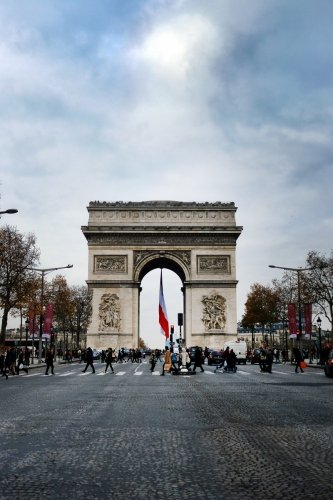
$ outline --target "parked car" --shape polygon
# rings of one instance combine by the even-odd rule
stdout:
[[[212,350],[214,351],[209,352],[208,359],[208,365],[217,365],[221,363],[223,358],[222,353],[222,351]]]
[[[260,360],[260,349],[258,348],[254,348],[252,352],[250,357],[251,363],[252,364],[259,364]]]
[[[195,352],[197,348],[197,346],[194,346],[189,348],[189,355],[192,363],[193,361],[194,363],[195,357]],[[204,358],[205,360],[203,349],[202,351],[202,363],[204,363]]]
[[[324,368],[325,374],[325,375],[329,377],[333,377],[333,348],[329,353],[328,358],[325,362]]]

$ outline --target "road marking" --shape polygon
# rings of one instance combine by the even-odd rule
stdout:
[[[156,371],[155,373],[155,371],[151,373],[153,374],[151,375],[160,375],[160,373]]]
[[[61,374],[57,375],[60,377],[65,377],[73,374],[76,373],[76,370],[72,370],[72,371],[65,372]]]
[[[118,376],[121,376],[126,374],[126,372],[121,371],[115,374]]]
[[[134,375],[137,375],[135,376],[139,375],[143,375],[143,372],[134,372]]]

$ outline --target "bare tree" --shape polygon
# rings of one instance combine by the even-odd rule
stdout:
[[[1,326],[1,344],[5,344],[5,335],[8,322],[8,316],[11,310],[21,306],[27,299],[31,288],[31,284],[34,279],[34,273],[29,268],[34,267],[39,262],[40,252],[36,245],[36,237],[32,234],[23,235],[16,228],[7,225],[0,229],[0,304],[3,310]]]
[[[329,256],[322,255],[315,251],[308,252],[307,261],[307,265],[313,269],[308,273],[307,282],[306,280],[307,286],[308,294],[311,295],[312,301],[317,307],[318,312],[324,315],[331,325],[331,340],[333,343],[333,250]]]

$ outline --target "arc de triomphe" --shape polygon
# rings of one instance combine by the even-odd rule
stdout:
[[[87,240],[89,256],[87,285],[93,294],[93,308],[92,319],[87,334],[87,346],[98,348],[137,347],[139,342],[140,296],[141,282],[146,274],[156,268],[166,268],[175,272],[182,281],[184,328],[184,337],[186,346],[197,345],[221,348],[226,340],[234,339],[237,334],[236,295],[236,242],[243,228],[236,225],[235,214],[237,209],[233,203],[207,203],[164,201],[147,201],[143,202],[90,202],[88,208],[89,217],[88,225],[81,228]]]

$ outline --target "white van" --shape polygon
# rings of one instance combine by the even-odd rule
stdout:
[[[244,341],[240,341],[237,340],[233,341],[229,341],[224,344],[224,348],[225,350],[228,346],[230,351],[232,348],[237,357],[237,361],[239,365],[241,363],[246,364],[248,347],[247,348],[247,343]]]

